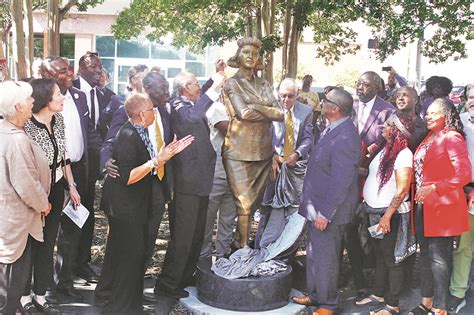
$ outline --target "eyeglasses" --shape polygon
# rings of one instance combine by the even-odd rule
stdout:
[[[339,107],[340,106],[336,103],[331,101],[326,98],[327,99],[323,99],[320,101],[320,105],[323,106],[325,102],[329,103],[335,106]]]
[[[295,94],[291,94],[287,93],[288,94],[281,94],[279,95],[281,99],[282,99],[286,98],[291,99],[297,96]]]

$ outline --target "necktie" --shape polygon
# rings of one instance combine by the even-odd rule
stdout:
[[[90,92],[91,105],[90,112],[90,117],[93,123],[94,127],[94,129],[96,129],[96,125],[95,114],[96,116],[95,107],[95,89],[91,89]]]
[[[162,148],[164,143],[163,143],[161,131],[158,124],[158,116],[157,111],[156,109],[154,124],[156,132],[156,141],[157,145],[156,150],[158,153],[161,148]],[[160,181],[163,179],[165,171],[164,166],[163,164],[162,166],[158,168],[157,173],[157,175]]]
[[[322,139],[330,130],[330,126],[327,126],[320,135],[318,142],[322,140]]]
[[[285,130],[284,145],[283,154],[285,158],[294,153],[294,128],[293,123],[292,114],[290,110],[288,110],[285,115]]]
[[[359,134],[361,134],[364,128],[366,119],[365,118],[365,112],[367,104],[365,103],[360,103],[358,117],[358,126]]]

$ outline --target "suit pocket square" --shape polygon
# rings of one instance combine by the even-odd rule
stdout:
[[[89,112],[87,110],[84,115],[85,116],[89,116]]]

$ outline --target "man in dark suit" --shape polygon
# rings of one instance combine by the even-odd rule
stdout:
[[[360,140],[356,129],[349,117],[352,111],[352,98],[350,94],[342,89],[336,88],[329,92],[322,104],[323,115],[328,119],[329,124],[323,132],[320,139],[310,154],[303,189],[303,193],[299,213],[307,219],[308,242],[307,246],[306,277],[309,294],[305,296],[292,298],[295,302],[308,305],[316,304],[320,307],[312,314],[322,315],[333,314],[337,306],[337,283],[345,225],[350,221],[358,202],[358,170],[361,154]]]
[[[91,250],[95,220],[94,213],[95,183],[99,177],[100,153],[95,151],[89,150],[88,155],[88,179],[86,191],[82,197],[83,205],[89,210],[90,214],[82,229],[82,234],[78,246],[77,264],[75,268],[76,275],[86,280],[96,282],[98,277],[89,265],[91,258]],[[100,80],[102,75],[102,66],[100,58],[97,53],[88,52],[79,59],[79,78],[73,81],[73,85],[82,91],[86,94],[87,104],[89,111],[89,116],[94,125],[97,130],[99,125],[100,114],[110,100],[103,99],[101,104],[99,100],[96,87],[100,84]]]
[[[155,119],[154,123],[147,128],[153,149],[157,153],[163,144],[167,144],[171,142],[173,137],[171,132],[170,117],[167,108],[167,103],[169,99],[169,85],[166,79],[160,74],[156,72],[149,72],[143,79],[143,89],[152,102],[154,109]],[[151,181],[153,197],[151,211],[148,215],[147,224],[147,235],[145,249],[145,271],[152,256],[162,217],[164,213],[166,204],[170,201],[171,197],[172,183],[172,172],[170,163],[166,163],[163,177],[154,176]],[[125,111],[125,106],[120,106],[115,113],[105,141],[101,150],[101,160],[107,171],[108,176],[115,178],[119,176],[119,170],[111,156],[113,143],[120,128],[128,121],[128,117]],[[108,256],[104,260],[101,277],[96,289],[96,298],[101,299],[107,299],[110,293],[113,275],[111,273],[113,261],[107,259],[113,256]],[[103,196],[106,198],[111,198],[108,185],[104,185]],[[107,249],[112,245],[111,239],[107,240]],[[158,146],[158,137],[160,137],[162,145]]]
[[[99,85],[96,86],[96,91],[97,97],[99,104],[99,107],[103,107],[100,113],[98,128],[102,138],[105,138],[108,130],[108,125],[106,120],[104,120],[106,110],[111,108],[108,108],[113,96],[116,94],[106,86],[111,82],[110,75],[106,69],[102,67],[102,73]],[[100,104],[106,104],[104,105],[101,106]]]
[[[209,194],[212,187],[216,156],[210,140],[208,123],[205,114],[210,107],[218,98],[220,94],[216,91],[223,84],[225,77],[223,73],[218,73],[213,76],[213,84],[206,93],[200,96],[200,87],[194,75],[190,73],[179,73],[174,80],[174,89],[178,96],[172,103],[171,114],[171,120],[172,132],[180,139],[187,135],[193,135],[195,139],[188,149],[174,157],[171,162],[173,167],[175,196],[170,209],[170,221],[171,239],[169,243],[162,271],[157,280],[154,291],[159,296],[176,299],[187,295],[187,292],[183,290],[192,280],[199,257],[204,235]]]
[[[363,150],[361,166],[361,184],[366,176],[365,169],[368,168],[367,160],[368,156],[373,156],[382,146],[384,140],[381,134],[384,123],[395,110],[394,106],[382,99],[377,94],[382,88],[382,81],[379,75],[371,70],[362,74],[358,80],[356,92],[358,96],[359,100],[354,103],[354,115],[353,120],[359,132]],[[347,230],[345,238],[345,243],[349,258],[355,285],[358,292],[358,300],[363,299],[367,293],[367,285],[363,274],[364,254],[361,247],[357,230],[359,226],[359,219],[355,216],[350,224],[347,225]]]
[[[81,196],[85,195],[87,182],[88,154],[89,149],[98,152],[101,144],[101,140],[92,122],[89,117],[89,110],[87,106],[86,94],[72,86],[73,74],[69,68],[67,60],[60,57],[52,56],[44,59],[41,69],[42,76],[45,78],[51,78],[55,80],[59,87],[61,92],[65,97],[63,114],[65,125],[65,130],[68,155],[71,161],[71,167],[76,183],[78,192]],[[74,276],[73,265],[77,257],[77,246],[70,246],[75,244],[77,245],[83,231],[75,225],[67,216],[62,216],[60,237],[58,243],[58,267],[60,267],[58,288],[69,295],[77,295],[72,290]]]
[[[297,101],[298,88],[295,79],[287,78],[280,83],[279,94],[280,102],[284,111],[284,122],[272,121],[272,142],[274,150],[274,154],[272,164],[272,179],[267,184],[263,200],[264,204],[272,203],[275,193],[275,180],[280,170],[282,164],[286,163],[290,168],[294,168],[299,160],[306,160],[313,143],[312,116],[312,108]],[[260,210],[261,216],[259,221],[259,225],[256,237],[256,246],[260,247],[260,237],[265,229],[265,235],[264,246],[268,242],[277,238],[281,233],[285,225],[285,214],[283,209],[273,211],[268,207],[262,207]],[[271,226],[266,227],[270,214],[272,217]],[[304,175],[303,171],[301,178],[301,182]],[[293,192],[296,187],[292,187]],[[279,192],[279,194],[284,194],[284,192]]]

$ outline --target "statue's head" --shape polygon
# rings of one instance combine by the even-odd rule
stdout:
[[[227,66],[235,68],[246,67],[250,67],[256,70],[263,70],[264,68],[260,58],[260,50],[262,43],[258,38],[252,37],[245,37],[237,40],[238,48],[236,54],[227,61]]]

